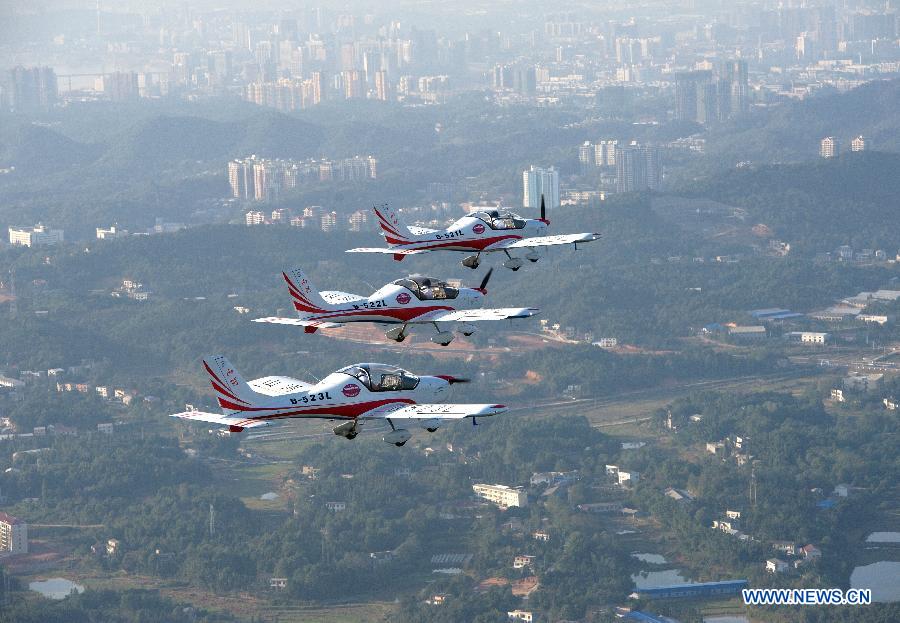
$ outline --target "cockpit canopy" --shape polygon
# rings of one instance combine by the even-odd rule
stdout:
[[[525,227],[526,220],[513,212],[505,211],[501,212],[497,210],[485,210],[471,213],[469,216],[479,219],[483,221],[495,230],[521,229]]]
[[[418,377],[402,369],[384,364],[372,363],[366,363],[346,367],[338,371],[355,378],[370,390],[374,392],[411,390],[415,389],[419,381]]]
[[[396,280],[392,284],[407,288],[416,295],[419,300],[436,300],[455,299],[458,295],[460,291],[456,288],[450,287],[447,283],[433,278],[418,276],[411,276],[409,277]]]

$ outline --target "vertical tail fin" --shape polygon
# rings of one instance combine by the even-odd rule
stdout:
[[[282,273],[292,299],[294,307],[300,317],[304,318],[310,314],[320,313],[328,310],[332,306],[325,301],[300,268],[296,267]]]
[[[416,237],[404,222],[397,211],[386,203],[373,208],[383,231],[387,242],[391,245],[396,245],[409,243],[414,241]]]
[[[245,411],[262,400],[263,396],[254,390],[250,386],[231,364],[227,358],[221,355],[204,358],[203,363],[208,374],[220,407],[229,411]]]

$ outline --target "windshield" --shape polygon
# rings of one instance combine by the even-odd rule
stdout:
[[[386,391],[402,391],[415,389],[418,384],[419,378],[402,369],[382,364],[373,363],[350,366],[339,371],[355,378],[373,392]]]
[[[416,276],[393,281],[394,284],[407,288],[416,295],[419,300],[436,300],[455,299],[459,292],[457,288],[451,287],[444,282],[433,278]]]

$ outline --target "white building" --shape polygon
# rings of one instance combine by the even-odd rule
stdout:
[[[782,560],[775,558],[766,560],[766,572],[774,574],[783,573],[787,571],[789,567],[788,563]]]
[[[100,240],[112,239],[124,237],[128,235],[128,231],[119,229],[115,225],[108,228],[104,228],[100,227],[96,228],[96,238]]]
[[[835,137],[831,136],[822,139],[820,143],[820,156],[823,158],[835,158],[839,153],[839,145]]]
[[[10,244],[31,247],[56,245],[64,241],[64,234],[63,230],[52,230],[42,224],[38,224],[32,227],[15,227],[11,226],[8,228]]]
[[[512,621],[522,621],[528,623],[532,623],[534,619],[533,613],[530,611],[526,611],[517,609],[517,610],[507,612],[508,619]]]
[[[539,208],[543,194],[547,209],[559,208],[560,204],[559,181],[559,172],[553,167],[546,169],[531,165],[529,169],[523,172],[523,207],[530,208]]]
[[[246,225],[256,225],[265,224],[266,220],[266,216],[262,211],[248,211],[245,216],[245,221]]]
[[[523,507],[527,506],[527,494],[519,488],[515,488],[504,485],[494,484],[474,484],[472,487],[476,495],[493,503],[501,508],[518,507]]]
[[[800,339],[801,343],[814,344],[827,344],[831,339],[831,334],[826,332],[800,332]]]
[[[0,512],[0,550],[14,554],[22,554],[28,552],[27,524],[23,521],[4,512]]]

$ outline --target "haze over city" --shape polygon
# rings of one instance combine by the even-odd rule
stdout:
[[[900,620],[900,218],[900,38],[896,0],[685,1],[566,3],[41,1],[0,6],[0,622],[134,622],[450,621],[760,623]]]

